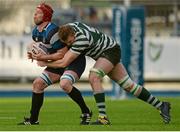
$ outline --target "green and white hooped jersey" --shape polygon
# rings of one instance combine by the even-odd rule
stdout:
[[[108,36],[106,34],[102,33],[96,29],[86,25],[86,24],[78,22],[74,22],[76,23],[69,23],[69,25],[73,26],[74,29],[76,33],[75,32],[75,37],[76,37],[75,41],[71,46],[70,50],[78,54],[83,54],[87,56],[89,56],[96,60],[102,53],[103,52],[108,49],[114,47],[117,43],[117,42]]]

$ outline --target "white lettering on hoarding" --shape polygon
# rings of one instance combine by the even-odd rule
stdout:
[[[139,68],[139,63],[140,65],[139,58],[139,51],[140,51],[142,47],[141,46],[142,41],[141,38],[142,30],[141,25],[141,21],[139,19],[135,18],[133,19],[132,19],[131,23],[132,25],[130,31],[131,38],[130,39],[131,54],[130,59],[130,64],[128,68],[130,73],[130,75],[135,82],[139,82],[139,79],[138,81],[140,74],[141,76],[141,70]]]
[[[115,19],[116,17],[115,22],[115,39],[121,46],[121,39],[120,35],[121,31],[121,11],[119,10],[118,9],[115,13]]]

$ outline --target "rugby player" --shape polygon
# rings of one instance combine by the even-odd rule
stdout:
[[[101,79],[106,75],[107,75],[118,84],[122,88],[126,91],[130,93],[141,100],[142,100],[151,105],[160,111],[160,115],[162,116],[164,123],[169,123],[171,119],[170,114],[170,103],[161,101],[157,98],[152,95],[148,90],[134,82],[129,76],[125,68],[121,62],[121,49],[119,45],[115,40],[103,33],[94,28],[87,25],[79,22],[74,22],[76,23],[71,23],[61,26],[58,33],[61,41],[67,44],[71,48],[66,53],[62,59],[52,62],[40,62],[39,65],[43,67],[43,66],[54,67],[65,67],[71,63],[75,59],[80,55],[83,54],[92,58],[96,61],[95,65],[90,71],[89,80],[93,90],[94,94],[94,98],[95,98],[99,113],[97,120],[91,124],[104,125],[109,125],[110,123],[106,113],[105,96],[103,88],[101,83]]]
[[[85,103],[83,98],[79,90],[73,86],[73,82],[74,84],[81,76],[84,71],[86,63],[85,57],[81,55],[79,57],[70,63],[69,62],[69,66],[62,68],[54,68],[46,67],[41,76],[35,79],[33,83],[32,96],[32,101],[30,113],[30,117],[28,118],[25,117],[23,122],[19,123],[19,125],[38,125],[39,123],[38,119],[40,110],[42,105],[43,105],[44,93],[44,89],[53,84],[59,81],[60,81],[60,86],[69,96],[75,103],[77,103],[80,108],[82,113],[81,117],[81,121],[80,124],[85,125],[89,124],[92,114],[91,112]],[[36,25],[32,33],[32,38],[34,42],[41,42],[47,46],[48,52],[49,54],[44,55],[44,54],[39,53],[37,57],[36,55],[36,60],[39,61],[47,61],[51,60],[52,61],[60,59],[64,56],[65,53],[68,49],[65,43],[63,43],[59,40],[58,31],[59,27],[53,23],[52,24],[51,19],[53,14],[53,10],[50,5],[43,3],[36,7],[34,18],[34,22]],[[33,59],[33,54],[29,52],[28,53],[28,57],[29,59]]]

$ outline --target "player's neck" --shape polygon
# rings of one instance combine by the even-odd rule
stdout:
[[[37,27],[39,32],[42,32],[45,27],[50,23],[48,22],[44,22],[41,24],[37,26],[39,27]]]

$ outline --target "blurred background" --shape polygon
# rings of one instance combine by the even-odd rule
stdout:
[[[141,63],[143,63],[143,67],[141,72],[143,76],[143,85],[156,94],[166,96],[180,96],[180,46],[180,0],[45,0],[45,2],[51,5],[54,9],[53,22],[60,25],[70,22],[78,21],[83,22],[96,28],[113,37],[113,31],[120,27],[115,26],[113,20],[117,19],[113,14],[114,8],[118,8],[120,7],[126,11],[132,7],[136,7],[138,6],[143,7],[144,20],[143,35],[143,51],[141,55],[143,59]],[[30,95],[32,80],[41,73],[43,69],[37,66],[35,62],[31,63],[26,57],[26,45],[31,42],[31,32],[34,26],[33,19],[34,11],[37,5],[43,1],[39,0],[0,0],[0,96],[23,96]],[[87,64],[86,69],[80,81],[75,85],[87,95],[91,90],[88,80],[89,69],[93,66],[94,62],[91,58],[87,58]],[[121,96],[123,92],[115,87],[113,83],[106,76],[103,82],[103,84],[108,94],[117,98]],[[57,83],[47,90],[50,94],[49,95],[55,96],[56,91],[60,91],[60,89]]]

